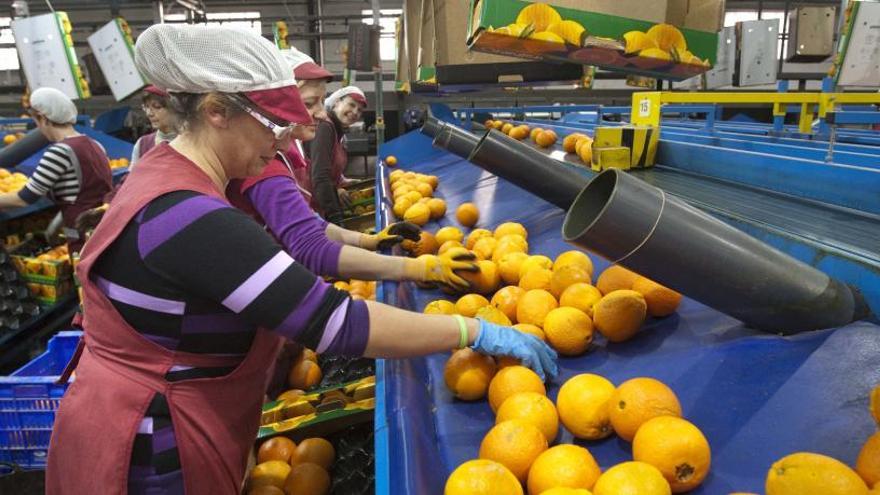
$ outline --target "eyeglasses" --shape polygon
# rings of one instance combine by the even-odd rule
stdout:
[[[271,130],[276,140],[280,141],[291,137],[297,124],[292,124],[284,126],[277,124],[257,111],[248,104],[243,101],[239,97],[233,96],[231,99],[237,106],[264,126],[270,130]]]

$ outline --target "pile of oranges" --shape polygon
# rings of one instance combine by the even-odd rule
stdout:
[[[13,144],[17,141],[23,138],[26,134],[18,132],[20,133],[8,133],[3,136],[3,145],[6,146]]]
[[[353,279],[346,281],[337,281],[332,285],[337,289],[349,292],[352,299],[357,300],[375,300],[376,281],[368,281]]]
[[[17,192],[24,187],[28,180],[27,176],[19,172],[10,172],[8,169],[0,168],[0,192],[4,193],[11,192]]]
[[[558,139],[557,135],[554,130],[536,128],[532,129],[527,125],[523,124],[517,125],[512,122],[505,122],[501,120],[494,120],[490,119],[484,122],[484,126],[488,129],[492,128],[497,129],[512,138],[519,141],[529,138],[537,145],[542,148],[548,148],[554,145]]]
[[[442,218],[446,213],[446,202],[442,199],[433,197],[435,189],[439,186],[438,176],[419,174],[398,169],[392,172],[389,176],[391,195],[394,201],[393,212],[398,219],[405,220],[423,226],[431,220]]]
[[[336,457],[335,449],[331,443],[323,438],[308,438],[297,444],[292,440],[283,436],[275,436],[260,444],[257,455],[257,465],[251,469],[247,483],[247,495],[324,495],[330,492],[331,480],[329,472]]]
[[[112,159],[109,160],[109,165],[111,169],[125,168],[129,166],[129,159],[124,157],[120,158]]]

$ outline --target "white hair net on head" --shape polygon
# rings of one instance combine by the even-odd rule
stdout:
[[[361,89],[355,86],[346,86],[332,93],[325,101],[325,107],[328,111],[333,109],[336,103],[346,96],[350,96],[361,104],[366,105],[367,101],[365,95]]]
[[[50,121],[57,124],[73,124],[76,122],[77,112],[76,106],[70,98],[58,89],[47,87],[36,89],[29,97],[30,107],[46,117]]]
[[[146,78],[157,86],[170,92],[203,93],[214,91],[229,93],[251,92],[295,85],[296,81],[288,63],[277,48],[268,40],[249,31],[227,27],[211,27],[176,24],[161,24],[152,26],[143,32],[137,39],[135,55],[137,66]]]
[[[314,63],[314,59],[308,55],[292,47],[289,49],[280,51],[292,70],[296,70],[296,68],[305,63]]]

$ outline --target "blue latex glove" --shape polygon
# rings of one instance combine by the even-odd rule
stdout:
[[[472,347],[476,351],[490,355],[502,355],[517,358],[526,366],[533,370],[544,380],[555,378],[558,373],[558,367],[556,363],[557,353],[541,340],[535,337],[512,328],[491,323],[479,318],[479,333]]]

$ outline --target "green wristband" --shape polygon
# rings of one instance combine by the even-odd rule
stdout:
[[[460,333],[460,337],[458,349],[462,349],[468,346],[468,330],[466,322],[461,315],[453,315],[457,321],[459,326]]]

